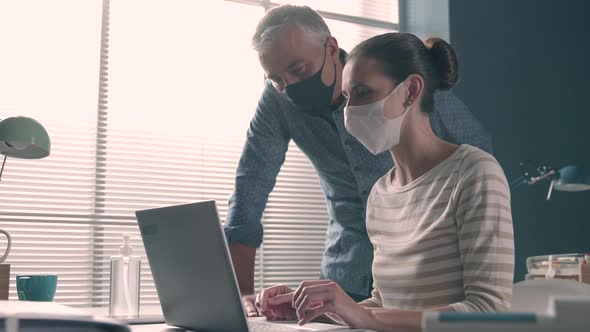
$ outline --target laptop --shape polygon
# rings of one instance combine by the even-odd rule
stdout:
[[[220,332],[296,331],[341,330],[354,331],[337,325],[311,323],[301,327],[294,322],[270,322],[260,317],[247,319],[243,309],[240,292],[216,206],[214,200],[138,211],[136,216],[165,320],[168,325],[196,331]]]

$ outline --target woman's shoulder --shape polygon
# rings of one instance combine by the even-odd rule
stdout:
[[[395,166],[394,166],[381,177],[376,181],[372,188],[372,192],[387,192],[391,184],[392,175],[395,170]]]
[[[464,144],[460,146],[462,154],[460,159],[459,172],[464,176],[479,176],[488,174],[495,175],[500,175],[504,177],[503,169],[495,157],[489,153],[471,145]]]

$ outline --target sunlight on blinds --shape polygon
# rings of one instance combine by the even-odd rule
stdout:
[[[141,304],[156,304],[158,300],[135,220],[134,210],[215,198],[223,221],[227,213],[227,202],[233,189],[235,172],[249,124],[263,87],[263,74],[250,42],[251,34],[265,10],[262,6],[228,1],[146,0],[111,1],[109,20],[102,19],[103,0],[23,0],[0,2],[0,88],[0,118],[24,114],[39,120],[49,132],[52,142],[51,156],[41,160],[8,159],[0,187],[0,227],[13,234],[13,249],[7,261],[11,266],[10,299],[16,299],[15,275],[19,273],[56,273],[60,276],[55,301],[79,307],[106,306],[108,302],[109,257],[117,254],[123,232],[133,234],[132,244],[142,258]],[[300,280],[318,278],[328,219],[324,198],[317,175],[305,155],[292,143],[263,217],[265,228],[264,244],[258,251],[256,270],[256,289],[279,283],[295,286]],[[386,1],[355,0],[334,7],[333,1],[301,1],[321,10],[397,23],[396,5],[383,7]],[[348,50],[367,37],[387,31],[382,28],[330,18],[326,20],[341,47]],[[101,67],[101,25],[109,21],[108,48]],[[101,75],[102,104],[99,112],[99,79]]]
[[[280,4],[288,3],[298,5],[307,5],[318,11],[322,11],[361,17],[384,21],[392,23],[399,23],[398,6],[397,1],[385,0],[340,0],[336,1],[332,0],[274,0],[273,2]]]
[[[250,47],[251,34],[258,21],[264,14],[264,8],[219,1],[209,1],[206,7],[192,0],[176,1],[157,1],[130,0],[126,1],[113,1],[111,5],[111,27],[109,73],[109,128],[121,128],[170,134],[214,138],[233,138],[241,144],[263,86],[263,76],[257,60],[257,55]],[[143,8],[139,13],[137,7]]]
[[[325,19],[330,29],[331,35],[337,39],[339,47],[348,52],[355,46],[362,41],[376,35],[388,32],[388,30],[379,28],[366,26],[354,23],[345,22],[329,19]]]
[[[91,224],[94,201],[96,129],[99,51],[102,1],[58,0],[54,1],[0,1],[0,97],[0,118],[19,115],[31,116],[41,122],[48,131],[52,141],[51,157],[39,160],[8,159],[0,185],[0,227],[10,232],[13,238],[12,250],[6,262],[11,265],[10,299],[16,299],[15,276],[20,273],[57,273],[59,277],[59,290],[56,295],[56,301],[76,305],[88,305],[91,301],[91,289],[93,285],[93,237]]]
[[[148,6],[142,1],[144,11],[131,28],[125,20],[136,12],[133,2],[113,3],[111,10],[111,34],[109,70],[108,139],[105,148],[104,216],[100,220],[110,220],[132,215],[133,210],[215,198],[223,221],[227,213],[227,201],[233,189],[235,172],[248,126],[263,88],[263,74],[250,43],[251,33],[264,12],[263,8],[226,2],[221,2],[204,10],[197,4],[185,1],[182,7],[167,6],[152,1]],[[292,145],[274,191],[269,200],[263,221],[265,225],[265,243],[260,249],[257,271],[257,284],[259,288],[281,280],[293,284],[302,279],[318,277],[328,216],[317,176],[307,160],[296,147]],[[277,264],[266,265],[266,256],[271,261],[282,255],[284,262],[298,254],[304,258],[292,263],[288,274]],[[231,17],[232,25],[219,25],[218,17]],[[164,27],[151,24],[156,19],[174,22]],[[132,40],[139,30],[150,38]],[[116,239],[107,238],[105,244],[115,248]],[[302,217],[308,219],[298,223],[297,219]],[[153,285],[148,281],[143,288]],[[146,301],[156,300],[146,297]]]

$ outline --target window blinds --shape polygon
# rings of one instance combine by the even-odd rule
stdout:
[[[95,190],[95,166],[97,103],[102,2],[73,0],[41,1],[0,1],[0,41],[4,50],[0,53],[0,118],[19,115],[31,116],[41,122],[48,131],[52,141],[51,156],[40,160],[7,159],[0,187],[0,227],[10,232],[13,238],[12,250],[6,262],[11,265],[9,299],[16,299],[15,275],[27,273],[55,273],[59,275],[57,301],[79,306],[86,306],[91,302],[94,279],[93,244],[101,240],[92,238],[92,230]]]
[[[11,266],[10,299],[16,299],[15,275],[21,273],[58,273],[57,302],[80,307],[108,305],[109,256],[117,254],[123,232],[133,234],[132,245],[142,258],[141,304],[157,304],[157,297],[135,220],[134,210],[215,198],[223,221],[227,213],[227,201],[233,189],[234,176],[249,122],[262,89],[262,72],[250,44],[250,34],[266,9],[263,5],[228,1],[193,1],[131,0],[125,1],[28,0],[0,3],[0,41],[9,52],[0,53],[0,118],[24,114],[37,119],[47,128],[52,140],[51,156],[41,160],[8,159],[0,187],[0,227],[13,234],[13,249],[7,261]],[[328,216],[318,178],[306,157],[292,143],[264,213],[265,238],[256,258],[256,289],[279,283],[295,286],[300,280],[318,278]],[[382,26],[327,18],[328,23],[346,49],[372,34],[388,31]],[[356,9],[329,8],[329,1],[324,1],[321,10],[379,20],[388,20],[387,16],[373,16]]]

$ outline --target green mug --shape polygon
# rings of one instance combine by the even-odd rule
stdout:
[[[53,274],[47,274],[43,275],[16,275],[16,287],[19,300],[24,301],[42,301],[49,302],[53,301],[57,285],[57,275]]]

